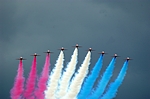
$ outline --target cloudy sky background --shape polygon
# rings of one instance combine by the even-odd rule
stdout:
[[[116,67],[111,81],[114,81],[118,74],[123,64],[124,60],[122,60],[128,56],[134,59],[129,62],[129,68],[126,76],[123,83],[119,89],[116,99],[150,99],[150,61],[150,17],[150,0],[136,0],[136,2],[132,0],[125,1],[113,0],[115,1],[103,0],[42,0],[44,1],[26,0],[23,1],[17,0],[10,1],[6,0],[1,0],[0,3],[0,53],[0,78],[1,76],[0,85],[0,99],[10,99],[10,95],[9,92],[13,85],[15,76],[16,76],[16,71],[18,67],[18,63],[15,59],[22,56],[29,60],[24,61],[24,72],[26,79],[29,72],[33,57],[29,55],[37,52],[43,56],[37,58],[37,65],[38,73],[39,75],[44,64],[45,58],[45,54],[42,52],[49,49],[55,53],[51,55],[51,69],[52,69],[59,54],[59,50],[56,50],[62,46],[68,49],[65,53],[65,66],[69,62],[74,48],[70,47],[77,43],[83,46],[79,51],[79,58],[78,67],[81,64],[87,52],[85,51],[90,47],[97,51],[92,52],[92,58],[90,68],[91,69],[94,65],[99,57],[98,52],[104,51],[108,52],[104,59],[103,69],[102,67],[101,75],[109,63],[113,54],[116,53],[121,56],[117,59],[116,63]]]

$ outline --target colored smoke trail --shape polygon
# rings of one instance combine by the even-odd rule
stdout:
[[[36,58],[35,54],[34,56],[29,76],[26,82],[26,88],[24,92],[24,88],[23,90],[24,84],[23,69],[22,60],[20,60],[17,75],[15,79],[14,87],[12,88],[10,92],[11,96],[12,99],[111,99],[115,97],[118,89],[121,84],[122,83],[126,73],[129,58],[128,57],[122,68],[117,78],[114,82],[110,84],[109,89],[104,92],[105,89],[113,73],[115,61],[117,56],[112,59],[109,65],[103,75],[101,80],[98,83],[97,88],[93,89],[92,89],[102,67],[103,58],[103,54],[101,55],[100,56],[97,62],[93,68],[90,75],[87,78],[86,76],[88,72],[88,68],[90,64],[91,56],[90,48],[83,62],[76,73],[72,80],[71,81],[72,76],[75,72],[78,56],[78,48],[75,48],[75,49],[72,56],[71,55],[71,59],[66,68],[63,72],[62,76],[62,71],[64,59],[64,54],[62,50],[61,50],[57,60],[55,66],[50,75],[49,74],[50,58],[50,54],[46,55],[45,63],[42,71],[37,83],[37,88],[35,88],[36,78]]]
[[[49,75],[49,71],[50,61],[50,54],[47,54],[46,57],[45,64],[43,68],[43,70],[40,77],[38,81],[38,85],[37,83],[38,88],[36,89],[35,94],[36,99],[44,99],[45,96],[44,91],[46,90],[46,86]]]
[[[69,82],[75,70],[77,62],[78,50],[78,48],[75,48],[75,49],[72,56],[71,61],[69,62],[67,67],[65,71],[64,71],[60,81],[59,90],[57,94],[58,96],[56,97],[60,98],[64,96],[67,92],[69,84]]]
[[[92,70],[91,73],[86,79],[80,92],[78,96],[78,99],[86,99],[86,98],[90,93],[94,84],[94,83],[98,77],[99,75],[99,73],[102,67],[103,58],[103,54],[101,54],[100,57],[95,65]]]
[[[22,60],[20,60],[18,68],[17,75],[15,79],[14,85],[10,92],[11,96],[11,99],[19,99],[21,97],[22,93],[24,90],[23,86],[24,88],[24,82],[25,78],[23,77],[23,73],[24,73]]]
[[[113,73],[114,67],[114,66],[116,58],[114,57],[111,61],[109,65],[103,75],[102,78],[98,83],[97,88],[93,91],[95,92],[91,92],[93,93],[87,98],[90,99],[98,99],[103,93]]]
[[[29,74],[28,78],[26,82],[26,88],[24,94],[24,98],[29,99],[33,99],[34,96],[33,95],[35,89],[36,77],[36,56],[34,56],[31,68],[31,70]]]
[[[76,74],[71,83],[67,93],[62,99],[75,99],[81,88],[82,82],[83,84],[84,79],[86,76],[88,72],[88,67],[90,63],[91,56],[91,52],[89,50],[88,52],[83,62],[83,63]]]
[[[117,91],[119,87],[122,83],[126,74],[126,73],[128,66],[128,61],[125,61],[123,66],[116,80],[112,83],[110,85],[107,91],[106,92],[100,99],[111,99],[115,97],[117,93]]]
[[[55,67],[52,72],[50,76],[49,75],[50,79],[49,77],[50,81],[49,79],[47,89],[45,92],[45,98],[48,99],[55,99],[55,94],[57,90],[58,84],[59,78],[60,80],[61,72],[63,67],[64,55],[63,51],[61,51],[57,61]]]

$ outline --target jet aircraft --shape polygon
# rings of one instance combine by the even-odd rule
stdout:
[[[113,54],[115,55],[111,57],[117,58],[115,57],[121,57],[116,54]]]
[[[57,50],[59,50],[63,51],[64,50],[68,50],[63,47]]]
[[[89,48],[88,51],[90,51],[90,52],[95,50],[91,49],[93,48]]]
[[[74,46],[71,47],[75,47],[78,48],[83,46],[80,46],[77,44]]]
[[[130,61],[128,60],[133,60],[131,59],[130,59],[128,56],[125,60]]]
[[[46,50],[48,51],[43,53],[49,53],[47,54],[52,53],[54,53],[49,51],[51,50]]]
[[[100,54],[105,55],[103,54],[108,54],[103,51],[98,54]]]
[[[35,53],[32,55],[30,56],[41,56],[39,55],[36,53]]]
[[[27,60],[22,57],[19,58],[15,60]]]

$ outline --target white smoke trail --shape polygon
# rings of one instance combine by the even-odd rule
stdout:
[[[84,79],[86,76],[88,72],[88,67],[90,63],[91,56],[91,52],[89,50],[86,56],[84,61],[83,62],[83,63],[79,69],[77,74],[75,76],[71,83],[71,84],[67,93],[62,99],[76,99],[76,97],[78,94],[81,88],[82,82],[83,84]]]
[[[72,57],[66,69],[66,71],[64,71],[62,77],[60,81],[60,84],[59,89],[57,93],[57,98],[59,99],[64,96],[67,92],[69,84],[69,82],[75,70],[77,62],[78,51],[78,47],[77,49],[76,47],[73,53]]]
[[[58,86],[58,82],[60,78],[62,69],[63,67],[64,56],[63,51],[61,51],[57,61],[55,65],[55,67],[52,72],[49,79],[50,79],[48,82],[47,90],[45,92],[45,99],[56,99],[55,96],[56,91]]]

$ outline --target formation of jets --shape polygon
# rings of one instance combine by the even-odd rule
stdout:
[[[67,50],[67,49],[63,47],[59,49],[57,49],[62,51]],[[35,53],[32,55],[30,55],[36,57],[37,56],[41,56],[39,54]],[[81,47],[83,46],[79,46],[77,43],[75,46],[71,46],[77,48]],[[48,54],[52,53],[54,53],[49,50],[46,51],[48,52],[43,52]],[[22,57],[19,58],[15,60],[27,60]],[[116,58],[119,57],[117,54],[114,54],[112,57]],[[127,61],[132,60],[132,58],[131,60],[128,56],[125,60]],[[90,52],[95,50],[91,49],[93,48],[89,48],[88,51],[90,51]],[[103,50],[100,54],[105,55],[103,54],[108,54],[106,53],[105,53]]]

